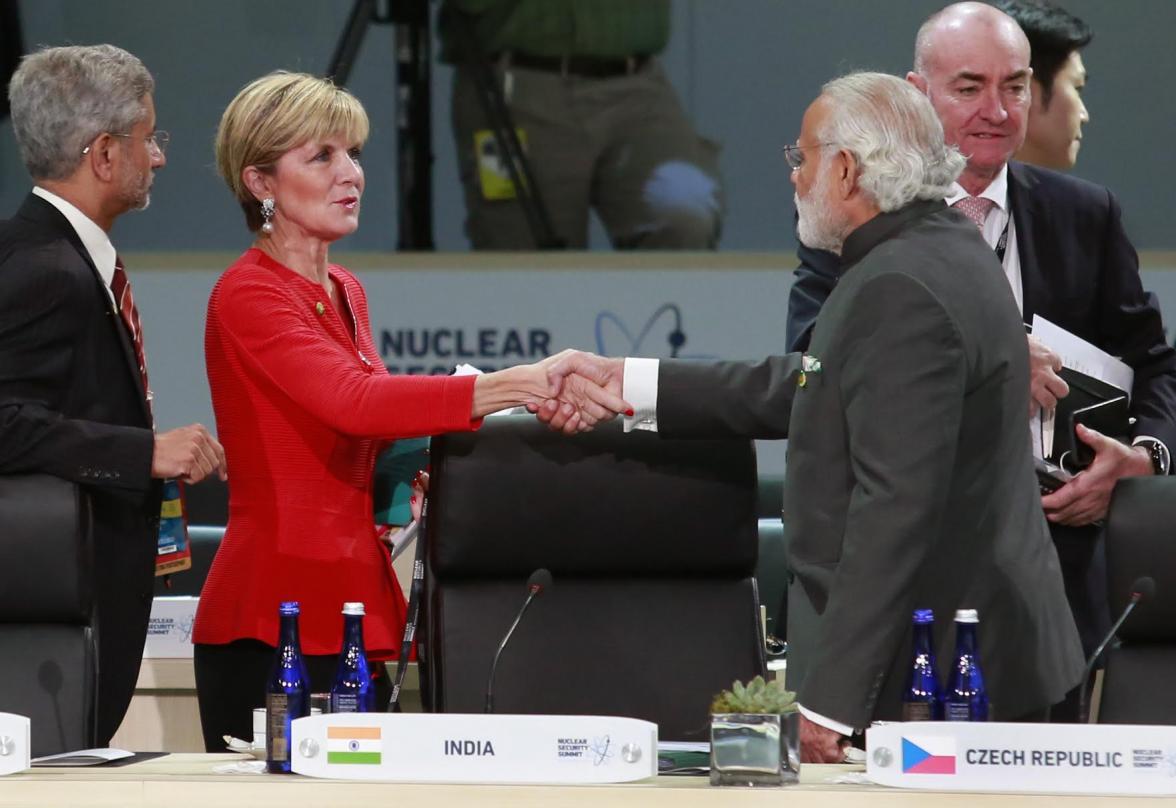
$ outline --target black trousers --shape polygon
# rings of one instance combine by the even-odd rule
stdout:
[[[244,639],[221,645],[194,644],[194,669],[202,730],[206,752],[224,752],[226,745],[223,736],[227,735],[247,741],[253,738],[252,710],[265,705],[265,687],[274,663],[276,648],[254,639]],[[327,693],[332,685],[336,671],[338,655],[307,655],[305,659],[311,682],[311,692]],[[376,704],[382,707],[388,703],[391,693],[391,682],[383,663],[372,663],[373,683],[376,687]]]

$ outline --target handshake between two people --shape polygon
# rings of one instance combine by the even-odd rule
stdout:
[[[624,359],[603,357],[576,350],[565,350],[536,364],[545,373],[547,384],[546,397],[536,397],[526,403],[527,409],[552,429],[568,434],[591,430],[595,426],[620,414],[633,415],[633,408],[622,398],[624,367]]]

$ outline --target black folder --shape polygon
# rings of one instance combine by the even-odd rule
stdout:
[[[1063,367],[1058,375],[1069,385],[1069,394],[1057,402],[1053,448],[1047,459],[1071,471],[1076,471],[1088,466],[1094,455],[1089,447],[1076,436],[1075,426],[1080,423],[1109,437],[1126,441],[1130,433],[1130,421],[1128,413],[1129,393],[1116,386],[1073,369]]]

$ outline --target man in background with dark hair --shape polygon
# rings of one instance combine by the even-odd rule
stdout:
[[[1075,164],[1081,143],[1081,127],[1091,119],[1080,95],[1087,79],[1080,51],[1092,40],[1093,33],[1085,22],[1047,0],[995,0],[994,5],[1014,19],[1025,33],[1031,46],[1032,96],[1025,142],[1015,155],[1016,160],[1058,170],[1070,170]]]

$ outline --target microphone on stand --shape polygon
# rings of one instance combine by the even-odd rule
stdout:
[[[1154,579],[1149,576],[1141,576],[1134,581],[1131,587],[1131,594],[1127,605],[1102,641],[1088,659],[1080,685],[1078,711],[1079,723],[1089,723],[1089,702],[1090,696],[1087,684],[1095,665],[1109,643],[1114,637],[1136,605],[1155,596],[1156,585]]]
[[[515,618],[498,647],[493,659],[490,669],[486,691],[484,713],[493,713],[493,688],[496,671],[500,657],[503,651],[532,601],[553,585],[552,574],[546,568],[539,568],[532,573],[527,582],[527,596]]]

